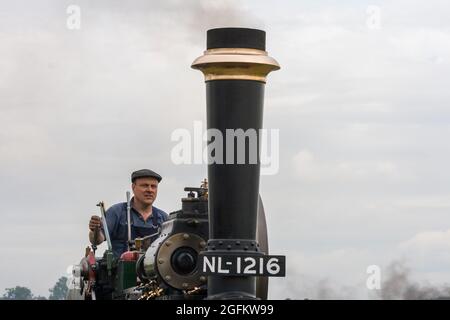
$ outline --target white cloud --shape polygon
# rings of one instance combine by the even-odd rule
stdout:
[[[407,249],[412,251],[417,250],[422,252],[427,251],[431,253],[441,252],[450,256],[450,229],[445,231],[432,231],[422,232],[417,234],[412,238],[400,244],[400,249]]]
[[[436,209],[450,209],[450,195],[432,195],[428,196],[417,196],[404,199],[400,199],[393,204],[398,208],[411,209],[431,210]]]
[[[318,160],[312,152],[306,149],[299,151],[292,159],[294,169],[298,177],[307,181],[328,180],[335,180],[337,179],[342,181],[353,180],[359,180],[363,179],[368,180],[381,177],[388,178],[394,178],[399,176],[397,167],[392,161],[372,161],[368,160],[364,161],[334,161]]]

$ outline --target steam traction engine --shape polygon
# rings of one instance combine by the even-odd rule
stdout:
[[[268,287],[267,276],[285,276],[285,256],[268,256],[267,231],[263,206],[259,194],[260,163],[259,154],[259,131],[262,127],[264,88],[268,73],[279,68],[278,63],[265,52],[265,31],[241,28],[220,28],[207,31],[207,49],[202,56],[195,60],[192,67],[201,71],[205,75],[207,106],[207,128],[216,130],[225,136],[228,129],[246,131],[253,130],[257,135],[257,147],[252,146],[250,141],[239,151],[234,144],[224,146],[221,161],[208,162],[208,182],[204,181],[199,188],[184,188],[188,193],[187,197],[182,199],[182,209],[171,213],[168,220],[161,227],[158,234],[130,241],[130,250],[118,258],[113,257],[110,240],[106,234],[108,247],[102,258],[96,258],[93,250],[88,250],[80,265],[74,268],[75,290],[71,290],[73,297],[87,299],[266,299]],[[258,161],[252,163],[248,160],[254,155]],[[242,151],[247,162],[242,163]],[[212,153],[210,140],[208,151]]]

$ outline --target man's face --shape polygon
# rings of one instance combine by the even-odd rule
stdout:
[[[133,193],[135,198],[139,201],[146,204],[152,205],[155,200],[157,196],[158,182],[155,178],[147,177],[144,178],[140,178],[136,179],[132,186]]]

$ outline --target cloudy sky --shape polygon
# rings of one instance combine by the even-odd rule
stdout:
[[[168,212],[179,209],[184,186],[197,186],[206,175],[206,165],[175,165],[171,160],[171,133],[178,128],[193,130],[194,121],[206,121],[204,84],[202,74],[190,68],[191,62],[205,50],[206,30],[213,27],[234,26],[261,28],[267,32],[267,50],[281,65],[282,69],[269,75],[265,96],[264,128],[280,130],[280,168],[278,174],[261,177],[261,191],[267,215],[271,253],[287,255],[287,278],[271,280],[270,298],[378,298],[378,292],[366,289],[367,266],[380,266],[382,276],[392,262],[403,261],[415,282],[439,286],[450,282],[450,141],[450,20],[450,4],[446,1],[212,1],[173,0],[169,1],[0,1],[0,192],[2,203],[0,210],[0,291],[18,285],[30,287],[34,294],[48,295],[48,290],[70,265],[79,261],[87,244],[87,225],[90,215],[97,212],[95,204],[102,199],[108,204],[124,201],[131,171],[145,167],[152,168],[163,176],[156,205]],[[73,3],[81,9],[80,30],[67,28],[68,8]]]

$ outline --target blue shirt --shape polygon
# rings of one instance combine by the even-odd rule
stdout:
[[[127,246],[128,236],[127,213],[127,202],[119,203],[112,206],[105,212],[105,216],[112,245],[113,252],[116,257],[120,257],[123,252],[127,251],[128,245]],[[168,219],[168,214],[154,206],[152,208],[152,215],[145,221],[139,213],[132,206],[130,211],[131,229],[131,239],[134,240],[135,238],[142,237],[157,233],[162,223]]]

